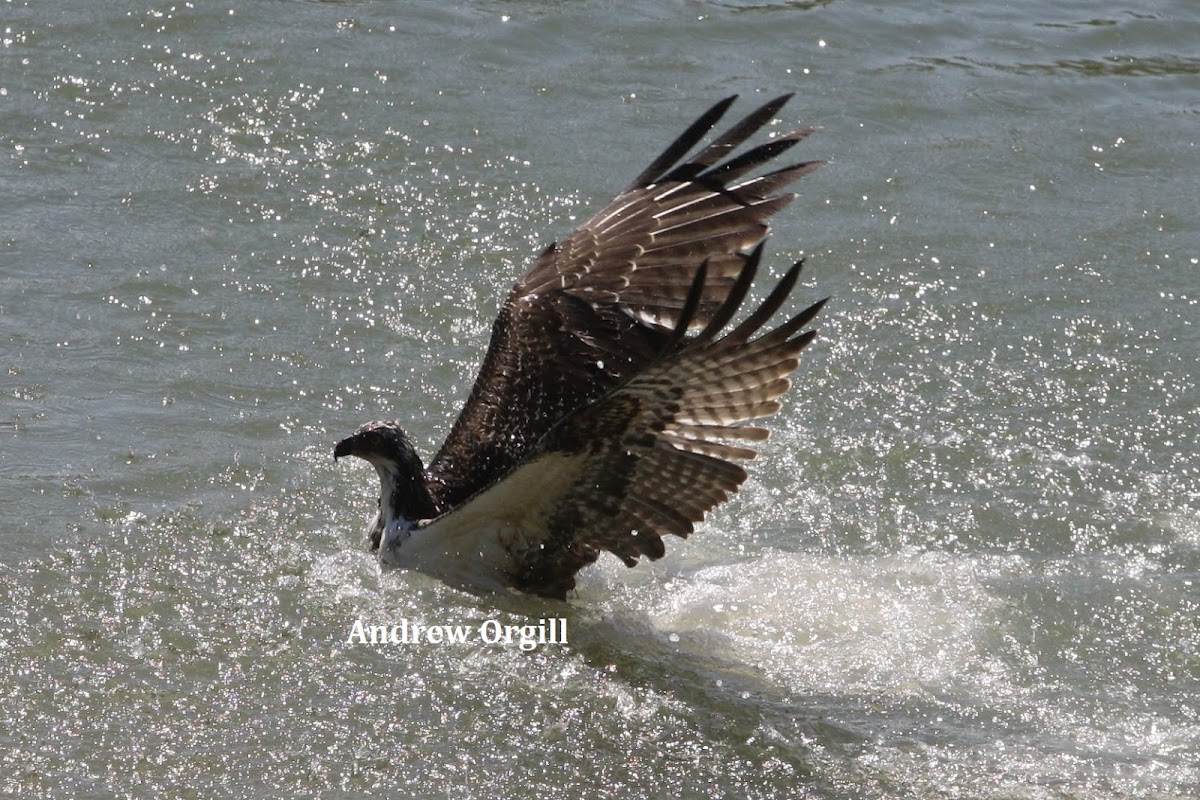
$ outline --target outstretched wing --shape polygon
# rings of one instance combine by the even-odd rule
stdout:
[[[741,423],[774,414],[803,348],[811,341],[816,331],[799,332],[824,305],[820,301],[774,329],[753,338],[786,299],[799,274],[797,263],[762,305],[742,323],[718,338],[745,296],[761,254],[761,245],[748,259],[723,304],[714,309],[702,331],[687,338],[684,334],[702,306],[705,272],[702,267],[661,354],[624,385],[569,416],[551,430],[524,463],[487,490],[432,524],[457,531],[456,535],[502,545],[508,580],[524,591],[561,598],[575,585],[575,573],[607,550],[633,566],[642,555],[655,560],[665,553],[663,534],[686,537],[709,510],[733,495],[747,476],[738,462],[756,456],[750,444],[767,438],[766,429]]]
[[[743,252],[768,235],[767,219],[795,198],[779,190],[821,164],[804,162],[745,178],[807,136],[812,128],[791,132],[734,156],[733,152],[772,118],[791,96],[782,96],[763,105],[691,157],[690,153],[736,98],[724,99],[699,118],[614,201],[561,242],[545,249],[513,289],[500,310],[476,384],[442,448],[429,465],[427,479],[439,509],[452,509],[523,461],[534,445],[561,419],[624,382],[653,360],[676,327],[701,263],[707,266],[700,293],[686,326],[703,327],[722,308],[747,260]]]

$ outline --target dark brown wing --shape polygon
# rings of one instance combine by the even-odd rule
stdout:
[[[699,334],[684,338],[684,330],[699,309],[703,283],[699,276],[692,297],[662,353],[624,385],[564,419],[547,434],[524,463],[459,509],[433,522],[485,543],[503,528],[509,580],[523,591],[560,598],[575,586],[575,573],[608,550],[632,566],[643,556],[655,559],[664,555],[663,534],[686,537],[709,510],[733,496],[747,475],[737,462],[756,456],[750,444],[766,439],[766,429],[742,423],[776,413],[800,354],[816,332],[800,332],[825,302],[818,302],[774,329],[758,335],[761,328],[786,299],[798,276],[799,264],[790,271],[763,304],[739,326],[717,338],[745,296],[762,248],[753,254],[726,301]]]
[[[775,116],[789,95],[763,105],[691,158],[684,159],[733,103],[732,97],[718,103],[693,124],[617,198],[563,241],[544,250],[508,296],[494,324],[490,344],[476,383],[453,429],[428,468],[429,485],[440,510],[453,508],[521,462],[536,442],[561,418],[621,384],[654,359],[675,326],[701,263],[708,265],[701,295],[689,322],[693,328],[705,325],[727,298],[747,259],[742,252],[767,236],[767,219],[795,197],[777,191],[818,166],[819,162],[802,163],[743,179],[807,136],[811,128],[783,135],[731,158],[732,152]]]

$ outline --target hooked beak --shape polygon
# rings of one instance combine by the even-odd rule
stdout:
[[[354,436],[342,440],[337,443],[334,450],[334,456],[335,462],[340,458],[346,456],[354,455]]]

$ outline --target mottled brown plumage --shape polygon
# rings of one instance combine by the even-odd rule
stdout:
[[[678,163],[719,119],[736,98],[723,99],[698,120],[618,197],[560,242],[545,249],[507,297],[494,324],[490,344],[473,389],[451,432],[428,468],[431,489],[441,509],[452,508],[520,462],[527,451],[559,418],[616,386],[647,363],[660,346],[682,306],[698,267],[708,261],[708,280],[694,324],[702,324],[726,296],[746,258],[741,253],[768,235],[767,219],[795,198],[777,191],[817,167],[822,162],[802,162],[739,183],[740,177],[786,151],[814,130],[810,128],[788,133],[722,164],[723,159],[774,117],[789,95],[768,102],[686,162]]]
[[[700,300],[705,270],[697,274],[692,305],[685,309],[675,333],[657,358],[623,385],[554,426],[528,459],[533,469],[544,454],[569,454],[586,467],[568,492],[558,499],[539,526],[541,548],[520,562],[513,574],[514,585],[524,590],[559,597],[574,586],[574,575],[606,549],[633,567],[642,555],[655,560],[664,554],[663,534],[687,537],[707,512],[734,494],[748,475],[736,461],[754,458],[757,452],[743,443],[765,440],[767,430],[741,423],[776,413],[800,352],[816,334],[798,331],[819,312],[825,301],[813,304],[775,329],[751,339],[788,297],[801,268],[794,266],[758,310],[741,325],[717,339],[720,330],[743,301],[761,256],[761,245],[753,253],[724,304],[707,327],[696,336],[682,336]]]
[[[807,161],[744,179],[801,140],[813,129],[795,131],[733,156],[735,150],[776,115],[788,96],[766,103],[691,157],[687,157],[735,99],[722,100],[695,122],[617,198],[560,242],[545,249],[509,294],[499,313],[476,384],[444,444],[421,477],[416,499],[399,497],[399,488],[411,485],[412,460],[387,448],[399,426],[373,422],[338,444],[335,455],[359,455],[379,470],[384,496],[372,537],[383,558],[437,573],[436,562],[467,552],[493,552],[492,582],[559,597],[574,585],[574,574],[606,549],[632,565],[642,556],[661,557],[663,533],[686,536],[706,512],[736,491],[746,474],[735,462],[755,454],[745,443],[765,439],[766,430],[739,423],[774,413],[800,350],[812,335],[795,333],[815,314],[819,304],[757,339],[751,338],[783,304],[795,281],[795,268],[747,322],[720,336],[746,296],[761,254],[767,219],[795,198],[779,191],[820,164]],[[447,574],[442,577],[465,583],[488,583]]]

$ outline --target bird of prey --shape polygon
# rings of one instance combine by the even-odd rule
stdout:
[[[825,302],[820,300],[773,328],[768,325],[796,284],[801,264],[792,267],[765,300],[738,324],[732,324],[750,289],[769,230],[767,220],[796,197],[781,190],[823,163],[809,160],[763,171],[764,166],[808,136],[813,128],[792,131],[736,154],[736,150],[775,116],[790,94],[764,104],[703,147],[697,147],[737,97],[722,99],[691,125],[612,202],[561,241],[544,248],[507,296],[492,328],[490,343],[473,389],[442,447],[426,467],[396,421],[369,422],[335,445],[334,457],[355,456],[369,462],[378,473],[381,496],[369,540],[382,562],[430,574],[447,583],[472,590],[517,590],[562,600],[575,586],[576,574],[606,550],[630,565],[664,556],[663,534],[686,537],[707,512],[732,496],[748,475],[739,463],[757,455],[751,444],[767,439],[767,429],[746,422],[775,414],[801,351],[816,333],[803,330]]]

